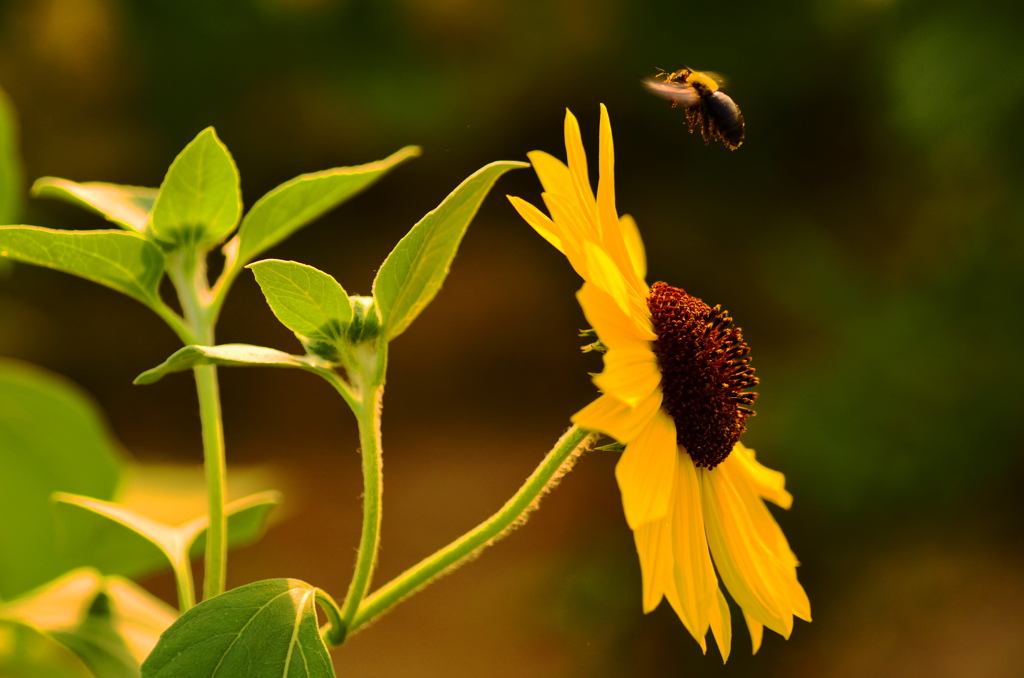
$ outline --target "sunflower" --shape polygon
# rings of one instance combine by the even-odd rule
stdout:
[[[545,190],[541,197],[551,217],[518,197],[508,197],[521,216],[545,239],[564,254],[585,283],[576,295],[603,352],[604,370],[593,380],[603,394],[571,418],[582,428],[605,433],[625,445],[615,471],[628,524],[634,535],[642,573],[643,609],[649,613],[665,597],[704,652],[709,627],[725,661],[731,646],[731,612],[719,582],[742,610],[756,654],[765,627],[789,638],[794,616],[810,621],[810,603],[795,574],[798,562],[764,500],[788,509],[793,499],[784,488],[784,476],[758,463],[752,450],[738,442],[756,395],[747,390],[756,384],[747,345],[728,313],[665,283],[646,284],[646,257],[636,224],[629,215],[619,216],[615,206],[613,143],[607,110],[601,105],[598,194],[592,192],[578,121],[568,110],[565,121],[567,164],[542,151],[527,154]]]

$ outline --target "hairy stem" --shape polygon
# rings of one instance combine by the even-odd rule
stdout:
[[[359,607],[369,588],[379,549],[381,517],[382,473],[382,457],[380,419],[383,388],[382,384],[373,387],[364,397],[357,415],[360,437],[364,486],[364,498],[362,531],[354,574],[341,609],[342,621],[346,629],[350,628]]]
[[[510,533],[513,528],[523,523],[545,493],[554,487],[577,459],[596,439],[597,435],[572,426],[561,438],[519,490],[499,511],[472,530],[437,552],[416,564],[363,600],[351,622],[346,625],[350,634],[370,622],[396,604],[438,578],[471,560],[481,551]]]

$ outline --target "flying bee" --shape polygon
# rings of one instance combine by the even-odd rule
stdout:
[[[721,91],[722,79],[714,74],[684,68],[672,73],[662,73],[653,78],[648,78],[643,81],[646,88],[653,93],[669,100],[674,108],[678,103],[685,107],[687,120],[690,132],[699,127],[706,144],[715,139],[720,139],[727,148],[734,150],[742,144],[744,137],[744,120],[739,108],[730,97]]]

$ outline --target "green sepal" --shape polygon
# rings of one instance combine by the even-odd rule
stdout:
[[[204,601],[183,614],[161,637],[157,645],[141,667],[141,678],[280,678],[288,676],[307,678],[335,678],[333,666],[318,627],[316,605],[318,588],[296,579],[273,579],[248,584]]]
[[[420,155],[420,148],[408,146],[382,160],[356,166],[338,168],[300,175],[278,186],[259,199],[244,217],[235,240],[238,240],[237,265],[244,265],[261,253],[371,185],[393,168],[406,160]]]
[[[625,445],[619,442],[616,442],[605,445],[593,448],[598,451],[618,452],[620,453],[625,451]]]
[[[224,240],[237,227],[242,207],[238,172],[232,157],[210,126],[198,134],[173,161],[162,183],[152,209],[149,233],[169,249],[194,249],[203,251]]]
[[[423,217],[399,242],[380,267],[373,284],[373,294],[381,315],[385,340],[390,341],[400,335],[435,297],[449,271],[450,266],[465,232],[483,200],[497,179],[508,170],[530,166],[523,162],[498,161],[487,165],[468,177],[436,208]]]
[[[31,192],[34,197],[57,199],[95,212],[124,229],[142,234],[146,232],[152,208],[158,193],[158,189],[99,182],[80,183],[56,177],[42,177],[34,182]]]
[[[160,249],[141,235],[116,230],[76,231],[56,230],[33,226],[0,226],[0,256],[27,263],[59,270],[103,285],[132,297],[151,307],[160,304],[158,288],[165,269],[165,259]]]

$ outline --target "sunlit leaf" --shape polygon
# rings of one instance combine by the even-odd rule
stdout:
[[[210,246],[223,240],[236,227],[241,211],[241,197],[238,171],[228,150],[211,127],[204,130],[175,158],[166,175],[152,209],[150,233],[160,241],[175,246]]]
[[[270,348],[243,344],[226,344],[217,346],[187,346],[175,352],[164,363],[142,373],[134,380],[134,384],[152,384],[167,374],[187,370],[200,365],[249,366],[261,366],[291,368],[296,368],[322,375],[330,368],[313,358],[296,356]]]
[[[91,400],[74,385],[38,368],[11,360],[0,360],[0,517],[0,598],[8,599],[54,578],[68,569],[68,563],[59,554],[56,543],[56,529],[49,498],[54,491],[65,491],[110,499],[122,476],[121,453]]]
[[[401,162],[421,154],[418,147],[408,146],[382,160],[352,167],[343,167],[301,175],[277,187],[258,200],[244,218],[239,229],[239,264],[248,263],[256,256],[372,184]]]
[[[483,167],[465,180],[436,208],[423,217],[397,245],[381,266],[373,286],[373,295],[377,301],[383,319],[385,339],[391,340],[403,332],[436,295],[448,273],[453,258],[469,224],[496,180],[504,173],[515,168],[528,167],[526,163],[505,161],[492,163]]]
[[[269,305],[280,322],[295,333],[313,342],[325,342],[333,345],[341,340],[344,329],[354,315],[351,302],[343,287],[330,275],[310,266],[294,262],[277,260],[265,260],[250,265]]]
[[[320,636],[315,605],[316,588],[295,579],[275,579],[248,584],[207,600],[189,610],[165,632],[157,646],[142,666],[142,678],[215,678],[333,678],[334,672],[327,649]]]
[[[100,676],[138,675],[138,667],[156,644],[160,634],[171,625],[176,617],[174,610],[135,584],[119,577],[103,577],[93,569],[83,568],[69,573],[15,600],[0,606],[0,620],[21,624],[59,640],[74,651]],[[0,642],[0,667],[2,663],[4,643]]]
[[[152,305],[158,301],[158,286],[164,271],[164,257],[160,249],[140,235],[121,231],[64,231],[32,226],[0,226],[0,256],[27,263],[54,269],[96,282],[128,295],[148,305]]]
[[[33,183],[32,192],[35,197],[58,199],[93,211],[103,216],[112,222],[128,230],[143,233],[146,229],[154,202],[159,189],[144,187],[130,186],[99,182],[80,183],[55,177],[42,177]]]
[[[106,574],[117,574],[134,577],[145,575],[169,566],[178,569],[188,566],[189,559],[202,556],[208,519],[205,515],[178,525],[169,525],[150,518],[123,505],[65,493],[57,493],[54,498],[64,544],[69,559],[76,565],[89,565]],[[256,540],[264,531],[271,511],[280,501],[279,493],[267,490],[229,503],[224,507],[228,518],[228,543],[232,546],[242,545]]]

